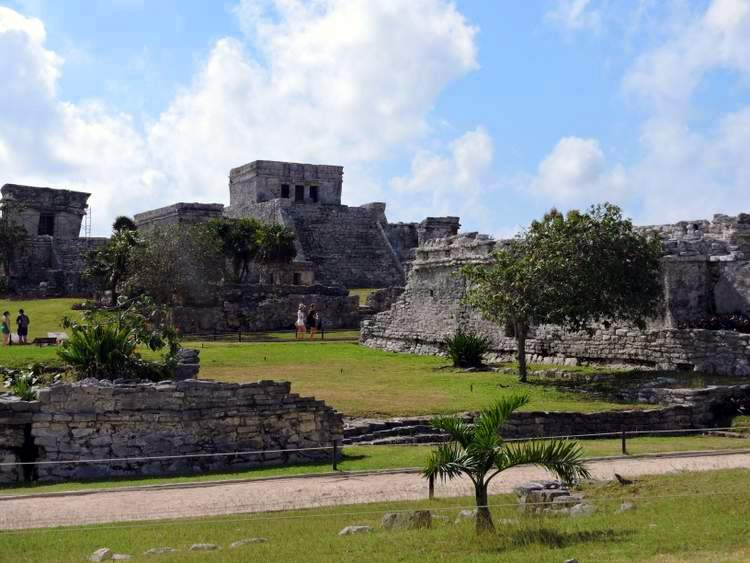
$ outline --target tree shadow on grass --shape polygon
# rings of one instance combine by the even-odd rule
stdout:
[[[562,548],[581,543],[609,543],[622,541],[634,534],[634,530],[615,530],[611,529],[569,532],[543,526],[535,527],[521,528],[513,532],[508,539],[509,546],[516,547],[524,547],[536,544],[552,548]]]

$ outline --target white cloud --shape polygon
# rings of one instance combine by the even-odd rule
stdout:
[[[7,181],[37,183],[93,191],[92,205],[100,233],[115,214],[136,212],[181,200],[226,201],[228,169],[257,158],[343,164],[347,170],[345,198],[359,203],[382,192],[368,174],[373,161],[402,155],[430,131],[429,114],[440,92],[450,83],[477,67],[475,30],[447,0],[382,1],[356,0],[317,0],[308,4],[292,0],[243,2],[236,8],[253,48],[236,39],[224,38],[216,42],[190,85],[182,90],[142,134],[127,115],[118,113],[97,102],[75,105],[59,99],[54,89],[63,61],[46,48],[43,22],[0,7],[0,72],[11,79],[0,92],[0,145],[11,151],[2,159],[13,164],[4,170]]]
[[[678,23],[672,37],[661,45],[641,55],[625,77],[624,84],[627,93],[656,112],[673,114],[687,111],[692,96],[700,83],[710,71],[718,69],[727,70],[742,74],[750,73],[750,0],[713,0],[706,11],[693,17],[686,22]]]
[[[591,0],[556,0],[555,6],[546,13],[546,19],[558,26],[567,31],[573,31],[590,30],[596,32],[601,31],[602,19],[602,13],[598,10],[591,7]]]
[[[595,202],[620,200],[626,185],[626,174],[622,166],[609,166],[597,140],[574,137],[565,137],[560,140],[553,149],[539,164],[536,176],[524,182],[530,191],[545,200],[549,207],[557,205],[585,205]]]
[[[490,174],[494,150],[492,139],[483,128],[479,127],[464,134],[450,143],[447,154],[438,154],[434,152],[422,150],[413,159],[409,176],[392,178],[391,185],[395,191],[395,206],[401,215],[414,218],[424,215],[458,215],[465,219],[488,226],[486,208],[480,204],[485,191],[491,188],[492,182]]]
[[[664,41],[640,55],[623,78],[623,90],[647,113],[640,128],[640,157],[626,167],[609,161],[596,140],[571,137],[561,139],[555,148],[540,164],[536,175],[521,182],[524,187],[549,198],[551,204],[585,205],[606,200],[614,201],[634,211],[636,220],[647,223],[702,218],[717,213],[737,213],[750,209],[750,162],[747,158],[747,148],[750,144],[750,104],[718,115],[713,122],[698,128],[690,122],[694,113],[696,93],[714,71],[728,71],[740,82],[750,77],[750,0],[713,0],[703,12],[690,12],[686,20],[682,15],[664,26],[672,31]]]

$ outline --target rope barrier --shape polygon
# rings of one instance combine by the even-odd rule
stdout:
[[[327,446],[265,450],[236,451],[224,452],[210,452],[154,456],[115,457],[109,458],[58,460],[27,461],[21,462],[0,462],[0,467],[40,465],[48,466],[53,465],[102,464],[167,460],[210,458],[215,457],[245,456],[271,454],[286,454],[298,452],[325,451],[341,448],[337,443]],[[639,430],[624,430],[625,435],[673,434],[686,433],[701,433],[719,431],[750,429],[750,425],[730,427],[698,428],[688,429]],[[610,432],[518,438],[504,440],[504,442],[520,442],[599,437],[620,437],[624,431]],[[401,446],[432,446],[445,444],[448,440],[437,442],[398,444],[360,444],[354,443],[346,444],[342,447],[380,447],[384,445]]]

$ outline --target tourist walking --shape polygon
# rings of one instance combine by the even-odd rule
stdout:
[[[297,319],[295,325],[296,333],[295,338],[304,340],[306,330],[306,323],[305,308],[304,304],[299,303],[297,314]]]
[[[2,334],[3,341],[3,345],[7,346],[12,343],[11,334],[10,314],[7,310],[2,314],[2,318],[0,321],[0,331]]]
[[[313,303],[308,310],[307,319],[307,327],[309,331],[311,340],[314,339],[318,326],[318,322],[319,318],[316,307]]]
[[[19,344],[27,344],[28,328],[30,323],[30,319],[25,313],[23,309],[19,309],[19,314],[16,320],[17,327],[17,331]]]

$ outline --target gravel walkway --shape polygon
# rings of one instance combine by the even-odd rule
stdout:
[[[294,478],[153,488],[135,488],[127,491],[105,490],[82,494],[58,494],[39,496],[0,498],[0,529],[19,529],[112,522],[259,512],[367,502],[423,499],[427,497],[427,482],[412,471],[361,475],[347,474]],[[662,474],[679,471],[698,471],[735,468],[750,468],[750,453],[733,453],[720,455],[689,455],[600,460],[589,462],[588,467],[595,479],[612,480],[614,472],[630,477],[647,474]],[[510,492],[516,484],[546,477],[546,472],[536,467],[525,466],[508,470],[494,480],[490,490],[494,494]],[[471,483],[464,479],[446,483],[436,482],[436,497],[452,497],[474,494]]]

